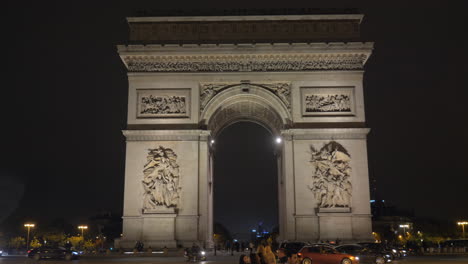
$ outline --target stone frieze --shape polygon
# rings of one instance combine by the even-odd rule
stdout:
[[[200,55],[178,56],[126,56],[124,60],[130,72],[262,72],[269,71],[273,72],[278,71],[284,72],[299,71],[338,70],[361,70],[367,58],[367,54],[298,54],[276,55],[272,54],[256,55]]]

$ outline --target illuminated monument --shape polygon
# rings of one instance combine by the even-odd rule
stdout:
[[[363,68],[374,44],[359,42],[361,14],[309,15],[258,16],[134,17],[128,18],[130,29],[130,44],[118,46],[118,52],[128,71],[129,90],[128,107],[128,127],[123,133],[127,139],[126,156],[123,235],[119,245],[124,248],[132,248],[138,240],[151,247],[190,245],[194,242],[211,247],[213,234],[213,168],[211,147],[221,129],[239,121],[249,121],[261,124],[283,140],[278,147],[278,185],[280,238],[290,240],[318,241],[325,240],[358,241],[371,240],[371,223],[366,138],[369,130],[365,125],[363,89]]]

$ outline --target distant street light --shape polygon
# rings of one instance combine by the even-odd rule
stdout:
[[[465,240],[465,230],[464,226],[467,225],[468,225],[468,221],[459,221],[461,222],[457,222],[457,224],[462,226],[462,231],[463,237]]]
[[[402,227],[404,231],[403,234],[406,238],[406,229],[410,227],[409,226],[408,224],[400,224],[399,226],[401,229]]]
[[[29,250],[29,242],[30,232],[30,228],[36,227],[35,226],[35,224],[27,223],[23,225],[26,227],[27,227],[27,250]]]
[[[81,233],[83,240],[84,243],[84,230],[89,228],[87,227],[89,226],[83,225],[79,225],[81,226],[77,226],[79,227],[77,228],[81,230]]]
[[[276,143],[279,144],[282,142],[282,138],[281,137],[277,137],[276,139]]]

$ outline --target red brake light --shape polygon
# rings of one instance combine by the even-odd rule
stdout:
[[[30,253],[31,251],[32,250],[28,250],[27,253]]]
[[[301,255],[302,257],[302,253],[301,253],[296,254],[300,257]]]

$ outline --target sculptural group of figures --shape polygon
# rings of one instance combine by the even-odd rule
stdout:
[[[177,163],[177,156],[172,149],[161,147],[158,148],[150,149],[147,158],[147,162],[144,167],[143,173],[144,173],[143,185],[145,193],[144,194],[144,198],[143,209],[156,209],[158,206],[173,207],[177,206],[180,188],[179,185],[179,166]]]
[[[311,150],[312,157],[310,162],[313,168],[312,183],[308,186],[313,192],[320,208],[345,207],[350,207],[352,188],[350,178],[351,170],[350,163],[350,156],[344,147],[335,141],[331,141],[323,146],[320,150],[316,150],[312,145]]]
[[[337,94],[331,95],[307,95],[305,99],[306,112],[344,112],[351,111],[351,103],[349,95]]]
[[[140,114],[167,114],[182,113],[186,113],[186,101],[185,103],[186,98],[182,96],[158,96],[148,95],[150,96],[145,96],[141,98],[141,110]]]

